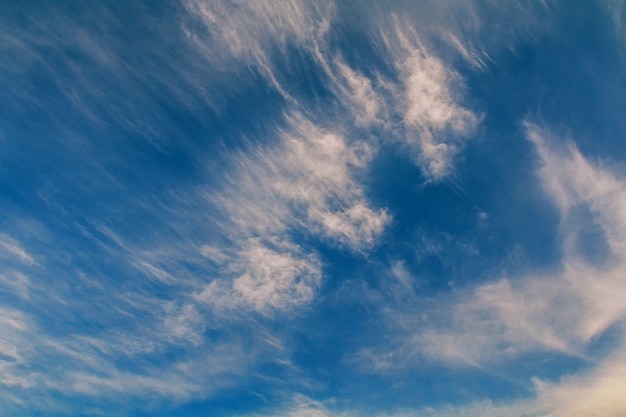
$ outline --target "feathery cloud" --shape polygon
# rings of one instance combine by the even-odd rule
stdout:
[[[622,214],[626,212],[625,183],[606,169],[591,164],[571,144],[564,150],[553,149],[545,138],[549,132],[527,123],[527,136],[535,146],[540,157],[539,177],[549,197],[561,210],[563,218],[567,218],[574,207],[585,204],[591,212],[594,220],[603,230],[613,256],[603,265],[590,264],[575,251],[567,250],[568,242],[576,238],[577,229],[563,230],[564,257],[561,271],[551,274],[521,277],[516,279],[504,279],[441,297],[429,318],[435,322],[431,325],[407,315],[398,323],[405,333],[397,342],[396,347],[385,347],[379,356],[366,350],[362,359],[370,358],[372,366],[380,370],[402,366],[408,361],[415,363],[423,358],[450,364],[478,366],[513,358],[532,351],[555,351],[569,355],[584,356],[586,347],[592,340],[623,319],[626,309],[621,299],[626,289],[622,273],[626,259],[625,240],[626,222]]]
[[[322,129],[300,116],[292,116],[289,121],[291,125],[289,129],[280,132],[277,145],[269,148],[253,150],[247,155],[242,155],[234,160],[234,173],[225,187],[225,193],[210,197],[227,215],[234,228],[232,233],[244,236],[269,236],[299,228],[357,252],[370,249],[390,219],[385,210],[370,208],[363,187],[357,179],[371,157],[374,150],[370,144],[358,141],[350,142],[339,133]]]
[[[452,413],[473,413],[484,409],[493,414],[557,416],[595,414],[610,417],[622,415],[625,405],[621,395],[625,381],[621,370],[624,348],[620,342],[608,357],[592,360],[589,351],[592,343],[609,329],[622,325],[626,310],[622,299],[626,289],[623,275],[626,259],[625,242],[626,224],[622,214],[626,212],[626,182],[607,168],[590,162],[570,142],[565,146],[557,146],[558,139],[548,130],[526,122],[526,134],[539,155],[538,177],[548,196],[560,210],[562,218],[563,259],[560,271],[501,280],[441,296],[421,306],[421,314],[426,315],[427,321],[414,314],[413,310],[391,309],[392,327],[400,331],[391,344],[363,350],[358,355],[346,357],[348,361],[378,372],[392,372],[409,364],[416,366],[424,360],[442,363],[452,367],[467,366],[487,369],[491,366],[522,358],[527,354],[547,351],[577,357],[587,362],[588,370],[550,382],[535,379],[535,397],[499,404],[476,404],[456,409]],[[569,244],[579,233],[578,217],[571,228],[567,218],[576,215],[579,206],[588,207],[594,221],[603,231],[611,255],[600,265],[589,261]],[[434,411],[432,415],[449,415],[445,408]]]
[[[386,46],[401,77],[402,84],[400,100],[406,132],[400,140],[407,148],[415,161],[429,180],[439,180],[450,174],[453,169],[453,158],[460,152],[464,140],[472,134],[480,121],[480,116],[459,104],[462,85],[460,76],[427,48],[411,25],[394,16],[389,28],[383,37]]]

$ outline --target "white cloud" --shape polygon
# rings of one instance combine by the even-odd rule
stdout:
[[[231,246],[220,250],[207,244],[201,248],[202,253],[217,264],[224,275],[208,284],[194,298],[213,305],[221,311],[248,308],[262,314],[268,314],[305,305],[311,302],[322,281],[322,265],[316,254],[292,241],[292,233],[302,233],[326,240],[331,245],[343,247],[355,252],[364,252],[372,248],[390,219],[385,210],[370,208],[363,187],[357,180],[372,155],[372,148],[365,142],[350,142],[339,133],[323,130],[300,115],[288,117],[289,127],[279,131],[277,142],[234,157],[232,173],[222,191],[206,196],[224,215],[223,227],[231,242]]]
[[[107,257],[115,257],[116,271],[129,279],[116,280],[94,269],[90,272],[58,270],[53,259],[32,276],[37,284],[45,283],[48,275],[59,275],[52,284],[43,286],[36,296],[39,301],[43,292],[49,290],[42,305],[60,315],[47,318],[63,328],[64,335],[49,334],[45,328],[35,327],[24,330],[24,337],[2,340],[1,349],[9,356],[20,353],[26,367],[2,364],[4,385],[90,397],[153,396],[179,400],[204,396],[232,375],[243,372],[256,355],[244,350],[236,340],[225,351],[214,347],[218,342],[205,340],[203,331],[209,326],[217,326],[212,320],[226,321],[222,315],[217,319],[191,295],[213,275],[205,271],[190,273],[182,264],[193,263],[193,267],[204,266],[202,258],[214,264],[206,270],[219,270],[218,298],[212,299],[213,304],[266,314],[295,309],[312,301],[322,280],[322,265],[316,254],[291,242],[290,232],[307,233],[357,252],[365,251],[372,247],[389,219],[385,211],[372,209],[358,180],[373,151],[366,144],[350,141],[338,133],[325,131],[296,116],[288,128],[280,132],[277,146],[258,147],[251,155],[237,157],[231,174],[231,190],[222,194],[217,205],[227,216],[226,240],[230,238],[225,248],[189,244],[193,237],[175,234],[166,242],[159,240],[141,243],[140,239],[126,240],[118,228],[85,224],[80,230],[91,245],[104,249]],[[15,240],[2,236],[0,254],[24,264],[34,264],[34,260]],[[146,364],[170,355],[183,356],[185,363],[169,363],[157,371]],[[165,229],[171,227],[170,207],[151,207]],[[55,257],[75,260],[70,248],[61,246],[50,252]],[[84,328],[66,317],[80,317],[96,318],[92,328]],[[82,280],[75,288],[55,288],[53,284],[74,279],[73,272]],[[153,292],[167,286],[168,301]],[[5,284],[18,275],[2,274]],[[130,371],[124,369],[129,360],[137,365]],[[81,248],[85,257],[93,256],[87,248]],[[233,326],[242,325],[232,314]],[[255,351],[270,350],[254,345]],[[56,368],[59,363],[69,364],[62,369]],[[88,289],[82,287],[83,282],[91,282]],[[27,393],[22,393],[21,398],[33,398]],[[96,331],[99,326],[108,330]]]
[[[256,414],[258,413],[246,414],[246,417],[261,417],[265,416],[294,417],[349,417],[355,415],[349,412],[345,412],[335,411],[332,406],[332,401],[318,401],[304,395],[296,393],[289,401],[281,407],[272,410],[268,413]]]
[[[169,335],[173,341],[181,340],[188,343],[190,342],[195,346],[202,345],[202,332],[206,326],[205,320],[198,311],[195,305],[191,303],[188,303],[180,307],[174,304],[172,304],[166,307],[166,311],[165,318],[163,322],[163,335]]]
[[[22,311],[6,308],[0,308],[0,386],[22,388],[28,388],[35,385],[32,376],[27,372],[20,371],[25,364],[27,364],[32,351],[28,337],[33,327],[28,318]],[[0,389],[0,395],[4,394],[2,389]]]
[[[483,56],[488,59],[490,59],[484,50],[480,52],[482,53],[477,53],[471,46],[467,46],[456,36],[452,33],[448,32],[445,37],[445,38],[461,55],[469,64],[476,68],[485,70],[487,66],[483,58]]]
[[[606,417],[620,417],[626,415],[626,369],[626,350],[622,347],[620,351],[601,362],[592,370],[576,375],[569,376],[555,383],[536,381],[538,396],[537,402],[540,408],[547,410],[542,416],[549,417],[585,417],[589,416]]]
[[[160,281],[164,283],[174,283],[176,279],[167,272],[162,269],[158,268],[146,261],[139,261],[135,266],[139,269],[143,271],[148,277],[155,278]]]
[[[386,412],[367,411],[367,406],[363,409],[345,408],[338,411],[334,401],[321,402],[301,395],[296,395],[291,402],[280,409],[264,415],[287,417],[350,417],[354,416],[387,417],[454,417],[458,416],[477,417],[588,417],[622,417],[626,411],[626,399],[624,395],[626,388],[626,350],[622,349],[615,354],[601,362],[594,368],[576,375],[563,377],[560,381],[551,383],[534,379],[535,397],[504,400],[496,402],[485,399],[473,401],[463,405],[442,405],[427,407],[396,409],[392,407]],[[246,417],[260,417],[257,413]]]
[[[65,404],[48,400],[59,393],[88,401],[92,398],[144,398],[158,395],[160,400],[151,401],[156,405],[166,400],[185,401],[191,398],[202,397],[232,384],[245,370],[258,353],[273,348],[261,342],[255,346],[256,352],[246,351],[239,340],[206,341],[198,337],[198,327],[206,323],[192,304],[166,311],[163,328],[155,327],[152,319],[148,320],[136,331],[126,328],[116,328],[90,336],[72,333],[61,335],[51,333],[29,321],[22,312],[4,309],[0,309],[0,398],[7,401],[20,399],[28,402],[30,408],[61,412]],[[176,352],[177,340],[192,341],[194,349],[166,363],[153,364],[166,352]],[[131,369],[119,365],[120,361],[138,365]],[[71,332],[77,330],[67,325],[64,330]],[[73,412],[81,411],[81,406],[72,407]],[[145,402],[146,409],[152,407]]]
[[[355,116],[357,126],[368,126],[381,121],[379,117],[383,106],[382,99],[374,89],[371,80],[365,76],[356,72],[346,64],[338,60],[336,64],[338,71],[346,84],[338,82],[338,88],[352,105],[352,111]]]
[[[555,145],[556,139],[550,132],[526,123],[528,139],[535,145],[540,159],[539,178],[548,196],[560,210],[563,219],[561,232],[564,248],[561,270],[555,272],[500,280],[437,298],[434,302],[422,304],[419,317],[411,307],[406,312],[394,307],[389,313],[391,320],[402,335],[392,340],[392,344],[364,350],[349,359],[378,372],[387,372],[429,360],[453,366],[467,366],[484,367],[521,357],[524,353],[550,351],[578,357],[589,362],[590,369],[583,373],[565,377],[561,381],[548,383],[537,380],[537,397],[527,399],[513,405],[488,405],[497,414],[511,407],[516,410],[512,415],[570,416],[594,415],[611,417],[623,414],[626,407],[623,395],[626,380],[623,374],[624,349],[620,345],[609,358],[599,360],[588,357],[588,346],[609,329],[622,323],[626,316],[624,271],[626,267],[626,181],[605,167],[588,162],[571,143],[563,148]],[[593,222],[602,229],[612,256],[601,265],[593,264],[568,246],[579,230],[579,226],[569,227],[568,216],[576,216],[576,208],[586,206],[591,213]],[[473,405],[463,412],[472,414]]]
[[[571,210],[581,205],[587,205],[594,215],[594,219],[602,228],[608,243],[614,254],[621,258],[626,258],[626,185],[609,170],[599,165],[595,165],[591,163],[581,155],[574,145],[570,143],[564,150],[554,149],[550,141],[552,134],[526,122],[526,127],[529,139],[534,143],[542,163],[540,175],[546,190],[558,206],[564,218],[571,214]]]
[[[399,127],[394,125],[395,114],[401,114],[405,124],[399,133],[411,156],[430,180],[441,180],[453,171],[454,157],[461,151],[464,140],[474,132],[481,118],[460,104],[462,85],[460,76],[426,47],[411,25],[394,17],[390,23],[384,18],[373,18],[373,24],[380,26],[386,51],[380,51],[392,60],[399,74],[401,86],[380,76],[375,81],[351,68],[329,44],[327,38],[333,15],[332,3],[303,2],[295,0],[272,2],[264,1],[249,3],[213,2],[195,0],[187,2],[188,10],[204,22],[210,34],[204,38],[193,35],[201,49],[207,47],[207,55],[214,61],[222,61],[232,66],[233,59],[242,61],[259,69],[276,89],[294,103],[294,92],[287,89],[280,80],[279,69],[272,66],[273,58],[284,53],[288,45],[294,45],[309,54],[326,78],[327,87],[341,102],[342,106],[352,114],[356,126],[366,127],[378,124],[397,132]],[[454,34],[448,33],[447,40],[475,65],[484,65],[478,55],[468,51]],[[389,97],[390,89],[395,93],[396,97]]]
[[[384,40],[403,82],[402,95],[398,98],[403,107],[402,112],[405,125],[407,129],[402,139],[414,159],[429,180],[438,180],[450,174],[453,169],[453,159],[459,152],[465,139],[473,133],[480,120],[479,116],[459,104],[462,85],[460,76],[427,48],[423,43],[411,25],[394,17]]]
[[[274,67],[274,60],[281,54],[286,54],[288,45],[294,45],[309,52],[323,64],[324,60],[319,51],[329,27],[332,16],[332,6],[330,2],[309,2],[298,0],[281,0],[277,1],[263,0],[253,2],[241,1],[227,1],[189,0],[184,3],[191,14],[198,18],[206,27],[208,38],[188,30],[188,35],[192,37],[214,66],[227,71],[232,66],[233,60],[255,66],[282,95],[292,100],[290,93],[284,89]]]
[[[59,258],[75,260],[62,244],[47,252],[46,258],[38,257],[36,265],[25,265],[18,256],[16,265],[29,272],[28,278],[19,271],[5,270],[0,275],[0,292],[10,291],[7,304],[0,309],[0,402],[14,405],[20,411],[20,401],[29,404],[28,409],[63,413],[64,403],[53,400],[60,394],[88,402],[95,398],[147,398],[158,394],[161,399],[156,402],[185,400],[205,396],[217,389],[229,385],[244,372],[255,353],[245,350],[240,340],[206,340],[203,333],[208,326],[215,326],[213,318],[192,299],[190,290],[200,278],[186,279],[190,273],[180,264],[195,260],[181,255],[187,244],[148,251],[142,245],[125,240],[120,233],[114,247],[106,246],[105,255],[115,255],[117,270],[134,280],[110,280],[109,272],[101,273],[98,268],[91,269],[88,276],[79,271],[58,267],[55,260]],[[110,244],[108,235],[99,235],[86,223],[84,236]],[[276,349],[260,342],[255,344],[256,353]],[[39,247],[48,247],[47,231],[41,231]],[[168,299],[154,293],[154,288],[164,288],[164,283],[168,289]],[[177,359],[162,363],[163,355],[172,355]],[[205,260],[199,252],[195,257],[200,261]],[[75,267],[86,267],[78,261]],[[25,304],[18,297],[29,300]]]
[[[405,81],[407,108],[405,114],[405,123],[417,130],[408,134],[416,135],[406,139],[420,167],[433,179],[439,179],[449,174],[452,167],[452,158],[458,153],[461,143],[459,139],[469,135],[476,126],[478,119],[473,113],[466,109],[458,106],[452,98],[448,85],[450,74],[441,61],[434,57],[428,55],[423,49],[412,52],[403,65],[403,69],[405,73]],[[449,133],[452,137],[448,138]]]
[[[291,305],[301,305],[311,301],[321,281],[321,267],[315,257],[304,257],[296,253],[296,248],[291,248],[287,252],[284,243],[280,248],[280,252],[275,251],[253,240],[249,242],[247,246],[239,255],[239,259],[233,267],[236,270],[241,270],[241,274],[233,281],[233,289],[239,296],[258,311],[263,311],[269,307],[283,309]]]
[[[542,381],[538,379],[534,379],[535,397],[496,402],[487,401],[477,401],[466,405],[448,406],[416,410],[392,414],[394,416],[426,416],[431,417],[466,416],[490,416],[497,417],[504,416],[527,417],[620,417],[626,414],[626,399],[624,395],[626,388],[625,366],[626,352],[622,346],[611,356],[603,360],[591,369],[575,374],[566,376],[555,382]]]
[[[10,237],[5,234],[0,234],[0,256],[7,257],[18,260],[20,262],[27,265],[31,265],[35,264],[35,260],[30,254],[25,251],[19,243]]]
[[[28,277],[21,273],[16,271],[12,271],[6,275],[0,274],[0,288],[5,287],[9,291],[13,293],[17,296],[23,299],[29,299],[29,288],[31,285]]]
[[[479,118],[459,104],[459,76],[405,29],[400,48],[389,44],[400,79],[399,85],[388,87],[389,80],[368,76],[349,66],[326,42],[334,12],[331,3],[289,0],[233,1],[188,0],[185,6],[206,24],[207,39],[188,31],[217,70],[230,72],[237,61],[242,72],[252,65],[293,104],[293,94],[284,83],[274,58],[284,59],[292,45],[307,52],[326,75],[328,86],[354,118],[347,120],[330,119],[330,128],[324,129],[300,116],[293,116],[271,145],[254,147],[249,154],[235,156],[226,189],[210,196],[209,216],[217,206],[223,215],[224,248],[213,242],[196,244],[209,234],[201,227],[192,238],[181,233],[161,237],[165,242],[181,241],[163,250],[145,250],[164,242],[128,243],[114,226],[97,228],[110,242],[98,242],[97,233],[84,236],[114,259],[125,279],[113,279],[105,274],[63,270],[54,283],[73,284],[74,272],[83,280],[65,292],[51,286],[44,304],[67,335],[50,335],[42,328],[28,327],[25,321],[2,310],[2,336],[0,346],[6,357],[25,362],[34,374],[0,362],[3,385],[27,387],[36,385],[38,393],[50,387],[69,395],[108,396],[141,395],[177,398],[202,397],[230,374],[243,373],[255,356],[237,342],[220,344],[204,339],[205,328],[225,322],[223,315],[215,319],[204,307],[203,301],[223,309],[247,309],[261,314],[284,313],[311,303],[322,282],[323,267],[318,255],[296,241],[295,234],[322,240],[360,254],[373,249],[391,218],[387,211],[371,206],[362,178],[375,150],[373,144],[354,139],[352,129],[381,124],[389,129],[390,120],[399,114],[409,134],[401,134],[413,156],[429,178],[440,179],[451,172],[463,138],[471,134]],[[130,65],[107,45],[102,45],[79,25],[62,18],[74,30],[58,34],[66,47],[78,39],[80,51],[91,50],[90,57],[118,78],[116,85],[130,86],[132,77],[144,78],[142,68]],[[141,118],[137,123],[134,118],[153,97],[122,87],[123,99],[108,107],[112,120],[123,120],[137,130],[158,130]],[[151,76],[162,91],[188,105],[186,89],[177,84],[183,80],[200,93],[211,88],[197,81],[198,74],[168,66],[164,78],[152,67]],[[66,81],[60,84],[70,102],[78,107],[104,95],[98,79],[81,75],[82,82]],[[0,256],[33,266],[36,260],[15,241],[0,235]],[[287,412],[286,416],[335,416],[321,403],[303,400]],[[616,301],[609,310],[601,310],[582,333],[596,335],[619,313]],[[31,285],[26,275],[4,274],[0,280],[25,298]],[[390,273],[408,287],[412,278],[402,263],[395,264]],[[170,363],[158,371],[144,364],[161,359],[182,354],[184,362]],[[174,207],[150,207],[161,226],[173,219],[159,213],[176,211]],[[88,328],[70,322],[67,317],[95,316],[98,321]],[[48,265],[48,270],[32,276],[39,285],[60,272]],[[65,261],[75,260],[69,247],[49,251]],[[100,106],[82,110],[89,120],[99,121]],[[149,57],[151,61],[177,63],[168,53]],[[456,46],[467,59],[473,52],[457,41]],[[170,301],[155,295],[165,283]],[[407,92],[391,99],[383,96],[393,90]],[[135,373],[122,370],[130,360],[136,365]],[[496,289],[496,297],[510,296],[505,288]],[[115,175],[96,163],[103,174],[115,180]],[[196,254],[211,262],[210,267],[195,258]],[[92,178],[85,174],[85,183],[92,187]],[[63,369],[55,368],[58,363],[70,364]],[[89,290],[79,286],[89,281]],[[70,75],[80,73],[78,66]]]
[[[185,3],[189,11],[195,14],[207,24],[211,36],[215,37],[225,50],[226,54],[230,57],[249,59],[253,57],[263,62],[269,62],[269,57],[254,56],[272,48],[268,43],[277,43],[280,48],[285,48],[288,42],[293,42],[303,47],[310,46],[315,43],[317,39],[323,37],[328,29],[332,7],[330,3],[319,2],[315,4],[298,0],[283,0],[275,1],[263,0],[252,3],[241,1],[223,1],[190,0]]]
[[[473,134],[481,117],[460,104],[463,86],[461,78],[453,69],[426,47],[411,24],[394,16],[372,16],[372,24],[382,35],[383,50],[379,51],[384,59],[391,59],[400,82],[382,76],[374,67],[370,72],[375,76],[371,78],[349,66],[339,50],[333,47],[328,39],[335,12],[333,2],[303,2],[298,0],[243,2],[193,0],[187,2],[187,9],[206,26],[208,34],[188,32],[212,63],[229,68],[246,64],[256,67],[275,88],[292,104],[297,104],[298,92],[290,90],[283,81],[288,66],[275,67],[274,61],[286,59],[286,50],[293,45],[308,55],[317,66],[322,80],[339,101],[342,108],[350,114],[356,127],[384,127],[387,137],[394,137],[408,149],[410,155],[423,171],[427,180],[440,180],[453,172],[455,156],[460,152],[466,139]],[[470,51],[450,31],[445,37],[472,65],[485,66],[478,54]],[[402,126],[398,125],[398,115],[403,121]]]
[[[228,256],[222,251],[217,248],[207,245],[203,245],[200,249],[200,253],[205,257],[209,259],[216,264],[220,265],[221,264],[228,260]]]
[[[414,285],[415,285],[416,279],[408,270],[404,261],[396,261],[392,266],[389,271],[392,276],[397,279],[400,284],[404,290],[411,292]]]
[[[339,133],[323,130],[300,116],[290,117],[290,130],[280,132],[278,144],[267,148],[260,148],[247,155],[238,156],[234,164],[234,173],[223,195],[209,197],[222,208],[236,229],[232,231],[246,236],[270,236],[296,228],[321,236],[336,244],[344,245],[354,251],[363,251],[371,248],[389,220],[386,211],[371,208],[366,200],[363,186],[356,180],[371,157],[373,150],[371,146],[364,142],[351,143]]]
[[[416,45],[402,65],[402,69],[405,74],[406,98],[408,104],[405,115],[405,123],[425,131],[421,133],[444,131],[448,129],[455,134],[465,135],[473,129],[477,121],[476,116],[468,110],[458,106],[453,98],[449,84],[453,83],[456,76],[443,62],[431,54],[423,47]]]
[[[229,260],[228,265],[229,273],[235,276],[230,282],[224,277],[210,283],[196,296],[197,300],[211,304],[220,309],[233,309],[250,308],[262,314],[269,314],[274,311],[281,311],[308,304],[313,298],[321,282],[322,272],[320,263],[316,256],[303,254],[298,246],[285,242],[274,242],[270,245],[257,239],[250,239],[242,245],[242,249]]]
[[[231,71],[233,67],[240,68],[253,67],[261,73],[272,86],[292,104],[298,103],[299,92],[289,88],[286,80],[288,69],[276,62],[288,61],[289,48],[294,47],[309,56],[318,67],[320,76],[328,89],[340,100],[343,107],[350,112],[354,120],[349,121],[360,127],[367,127],[380,122],[379,115],[382,105],[382,101],[369,78],[353,69],[342,59],[341,54],[328,44],[328,34],[335,16],[335,2],[325,0],[319,1],[285,0],[274,1],[264,0],[252,2],[227,1],[188,0],[185,4],[189,12],[205,25],[207,34],[188,29],[187,33],[207,59],[218,69]]]

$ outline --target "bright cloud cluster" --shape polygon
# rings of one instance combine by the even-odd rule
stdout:
[[[370,250],[390,219],[385,209],[372,209],[366,199],[362,185],[356,179],[371,157],[372,149],[368,144],[361,142],[350,143],[338,133],[324,131],[300,116],[293,116],[290,129],[280,132],[278,143],[269,148],[252,151],[250,155],[238,155],[233,162],[234,172],[224,192],[207,196],[226,216],[226,226],[234,239],[235,249],[218,257],[218,261],[232,278],[232,282],[212,281],[197,298],[222,306],[248,305],[260,312],[276,309],[281,310],[310,302],[321,282],[322,264],[315,253],[307,251],[291,239],[292,233],[305,233],[356,252]],[[219,252],[216,248],[204,248],[209,255]]]
[[[214,281],[207,285],[195,298],[200,301],[212,304],[221,309],[235,309],[248,307],[261,313],[268,313],[274,310],[285,310],[307,304],[312,300],[321,283],[322,272],[320,263],[314,255],[304,256],[297,246],[285,242],[274,244],[278,249],[272,248],[262,243],[257,239],[250,239],[244,245],[241,251],[235,254],[227,266],[235,278],[226,286],[222,281]]]
[[[423,49],[418,49],[411,52],[402,66],[405,77],[406,98],[407,106],[405,114],[405,124],[417,130],[407,141],[419,164],[432,178],[439,179],[447,175],[453,167],[452,157],[458,152],[459,144],[458,139],[469,136],[474,130],[478,122],[478,117],[468,109],[458,106],[450,90],[450,86],[456,75],[450,72],[441,61]]]
[[[284,96],[295,102],[294,95],[280,81],[285,75],[283,69],[271,64],[278,53],[285,61],[289,45],[305,50],[319,66],[330,89],[350,112],[357,127],[366,127],[378,124],[389,130],[385,133],[405,146],[428,180],[441,180],[454,171],[454,156],[462,149],[463,141],[471,135],[480,121],[480,116],[460,104],[462,85],[461,77],[449,66],[428,49],[411,24],[396,17],[379,22],[382,35],[380,41],[385,47],[381,53],[391,60],[397,72],[393,80],[379,74],[372,79],[350,67],[339,53],[329,46],[329,39],[334,7],[331,3],[313,5],[293,0],[282,2],[260,3],[252,5],[223,2],[194,1],[189,3],[189,8],[207,26],[211,41],[197,40],[201,45],[210,45],[210,59],[215,62],[215,58],[227,50],[227,62],[234,57],[258,68]],[[399,126],[394,119],[401,116],[404,123]],[[456,40],[455,47],[463,46],[453,35],[447,34]]]

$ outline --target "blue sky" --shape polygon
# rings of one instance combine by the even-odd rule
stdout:
[[[469,1],[140,0],[131,2],[7,1],[0,16],[0,399],[4,415],[37,416],[83,415],[288,417],[617,416],[626,415],[626,275],[626,121],[626,34],[624,1]]]

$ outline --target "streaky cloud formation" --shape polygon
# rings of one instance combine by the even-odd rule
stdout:
[[[429,316],[442,316],[437,329],[407,315],[400,323],[407,333],[380,352],[364,351],[360,358],[378,371],[387,371],[413,362],[416,367],[421,360],[441,362],[453,367],[466,366],[482,368],[539,350],[555,351],[568,355],[584,357],[590,362],[589,345],[611,328],[623,326],[626,309],[621,300],[626,289],[623,277],[625,255],[622,238],[626,225],[622,219],[625,183],[605,168],[589,163],[571,142],[559,149],[559,145],[547,145],[555,142],[554,134],[531,123],[525,122],[526,134],[539,155],[538,177],[548,195],[559,209],[562,217],[563,255],[561,271],[551,275],[505,279],[479,286],[469,292],[465,291],[451,298],[444,298]],[[621,389],[625,381],[619,373],[620,366],[610,358],[586,375],[566,378],[560,383],[546,383],[536,380],[537,401],[526,403],[518,413],[543,410],[545,416],[586,415],[600,409],[603,416],[618,416],[624,411]],[[576,208],[585,205],[593,215],[590,220],[601,227],[612,256],[599,266],[590,263],[571,245],[578,237],[581,220],[571,221],[570,216],[576,216]],[[621,341],[612,357],[621,357],[625,347]]]
[[[357,126],[367,127],[374,124],[383,123],[379,116],[382,109],[382,99],[378,93],[374,90],[372,81],[365,76],[356,72],[347,65],[339,60],[335,63],[341,76],[345,81],[345,83],[338,83],[338,90],[346,97],[347,105],[353,107],[352,112],[355,116]]]
[[[287,98],[293,100],[290,94],[282,85],[274,64],[275,54],[286,54],[289,47],[294,46],[310,53],[324,65],[325,60],[320,51],[324,46],[327,31],[332,20],[333,4],[329,2],[310,3],[298,0],[246,2],[191,0],[185,2],[185,7],[203,23],[208,31],[208,40],[189,30],[188,35],[209,55],[211,62],[219,68],[231,65],[233,60],[239,60],[244,65],[254,65],[270,81],[271,85]]]
[[[324,131],[300,116],[296,116],[291,119],[292,129],[280,133],[280,143],[275,147],[251,152],[251,156],[243,156],[234,160],[235,177],[230,180],[229,190],[217,197],[209,197],[228,214],[235,227],[234,232],[240,231],[245,235],[263,235],[281,233],[300,224],[328,239],[335,240],[355,251],[370,248],[388,220],[384,210],[375,210],[368,207],[363,188],[356,180],[357,171],[364,168],[373,155],[372,145],[365,142],[350,143],[339,133]]]
[[[26,252],[17,242],[8,236],[4,235],[0,237],[0,246],[2,249],[6,258],[13,259],[17,259],[18,261],[27,265],[31,265],[35,263],[33,257]]]
[[[275,250],[269,245],[261,243],[258,239],[248,239],[240,252],[236,253],[232,261],[228,263],[227,269],[232,270],[235,277],[231,284],[226,285],[220,281],[214,281],[209,284],[196,296],[197,300],[214,305],[219,309],[238,309],[246,306],[261,313],[267,312],[271,310],[283,310],[309,303],[313,298],[321,283],[322,272],[319,260],[313,255],[303,256],[300,247],[284,242],[273,243],[279,250]]]
[[[227,60],[234,57],[249,65],[255,66],[284,97],[297,101],[280,80],[285,74],[271,63],[277,55],[284,59],[291,44],[304,50],[319,66],[331,89],[353,113],[357,126],[367,126],[377,122],[400,133],[385,133],[397,137],[400,142],[406,144],[409,151],[429,180],[440,180],[453,172],[453,158],[460,150],[463,140],[471,135],[481,118],[458,103],[461,96],[462,82],[457,73],[428,50],[410,23],[395,16],[380,21],[382,36],[381,40],[386,49],[380,52],[390,59],[397,72],[398,83],[386,79],[379,73],[375,81],[349,67],[340,54],[328,45],[334,10],[333,4],[316,4],[297,1],[246,4],[198,1],[187,3],[189,7],[207,27],[210,35],[208,44],[199,39],[199,43],[210,50],[211,61],[220,60],[218,51],[229,51]],[[401,115],[405,126],[396,126],[390,122],[393,116],[383,122],[378,115],[384,110],[388,113]],[[457,49],[460,43],[453,35],[449,36]],[[463,49],[466,58],[468,53]]]
[[[624,4],[607,0],[578,3],[556,0],[509,3],[469,1],[172,0],[83,4],[34,0],[7,3],[0,17],[0,345],[0,402],[5,415],[180,415],[320,417],[497,416],[534,417],[588,416],[617,417],[626,414],[625,339],[626,189],[624,138]]]
[[[409,129],[402,139],[407,144],[412,156],[429,179],[438,180],[448,175],[453,168],[453,157],[458,153],[463,139],[471,135],[479,121],[479,117],[469,110],[457,104],[460,87],[458,75],[425,47],[412,27],[396,18],[393,25],[393,32],[385,37],[385,43],[393,57],[403,81],[404,123]]]
[[[223,279],[211,282],[196,298],[222,308],[248,305],[260,313],[273,309],[281,310],[310,302],[321,283],[323,266],[315,253],[308,252],[289,238],[292,233],[308,233],[355,252],[364,252],[370,250],[390,219],[385,210],[370,208],[360,184],[355,181],[358,171],[363,169],[371,158],[372,147],[364,142],[349,143],[338,133],[323,131],[299,115],[288,117],[290,125],[288,129],[279,133],[279,142],[269,148],[252,150],[249,155],[235,155],[233,162],[233,175],[222,193],[206,195],[227,217],[225,227],[233,242],[232,254],[226,254],[213,247],[205,246],[203,251],[233,275],[232,283],[224,284]]]

